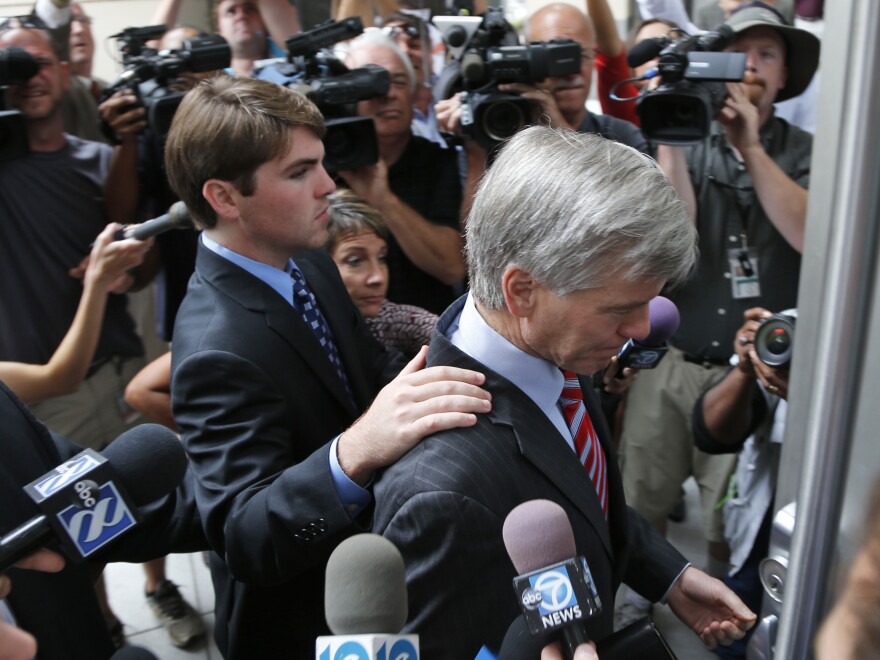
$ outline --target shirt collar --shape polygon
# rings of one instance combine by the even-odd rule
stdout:
[[[206,248],[243,269],[266,284],[277,292],[291,305],[293,304],[293,283],[290,276],[291,270],[297,267],[293,259],[289,259],[286,268],[282,270],[254,260],[239,254],[221,245],[202,232],[201,239]]]

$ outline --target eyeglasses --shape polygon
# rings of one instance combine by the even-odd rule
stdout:
[[[408,25],[396,25],[386,26],[382,29],[386,34],[395,39],[403,37],[409,40],[420,38],[420,32],[417,26],[406,24]]]
[[[45,30],[49,29],[45,22],[36,15],[22,15],[20,16],[10,16],[0,18],[0,32],[4,32],[10,30],[24,28]]]
[[[87,27],[91,25],[94,20],[89,16],[83,15],[78,16],[71,16],[71,22],[80,24],[81,27]]]

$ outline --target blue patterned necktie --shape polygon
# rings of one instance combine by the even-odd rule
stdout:
[[[354,399],[331,330],[319,308],[312,292],[308,287],[302,274],[298,269],[294,268],[290,273],[293,284],[293,304],[320,344],[343,384],[348,395],[354,403]]]

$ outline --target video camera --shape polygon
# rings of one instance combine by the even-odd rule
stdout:
[[[181,73],[196,73],[220,70],[230,66],[232,50],[221,35],[211,35],[185,40],[182,48],[162,51],[146,47],[146,42],[161,38],[166,31],[166,25],[157,25],[137,28],[128,28],[112,37],[117,39],[123,57],[124,73],[105,89],[100,100],[102,102],[118,91],[127,88],[135,92],[141,105],[146,109],[149,127],[160,137],[164,137],[169,130],[173,116],[185,93],[171,87]]]
[[[581,46],[572,39],[559,39],[548,42],[533,42],[525,46],[519,45],[516,31],[505,19],[501,8],[489,7],[482,19],[470,17],[435,17],[434,22],[443,34],[448,49],[454,58],[442,73],[435,87],[435,97],[446,99],[461,91],[462,131],[484,148],[490,150],[511,137],[532,121],[536,105],[518,94],[500,92],[497,85],[508,83],[537,83],[549,77],[564,76],[579,73],[581,64]]]
[[[351,70],[328,49],[339,42],[351,39],[363,33],[361,18],[352,17],[339,21],[330,20],[311,29],[290,37],[286,42],[288,53],[286,59],[257,62],[256,77],[280,84],[303,94],[315,104],[325,118],[326,132],[323,142],[325,149],[324,167],[330,172],[353,169],[376,163],[379,157],[374,123],[371,118],[357,116],[356,102],[386,95],[390,87],[390,76],[387,70],[376,65],[367,65]]]
[[[708,136],[711,123],[723,107],[727,94],[725,83],[743,80],[747,56],[743,53],[719,53],[734,40],[735,34],[725,23],[713,31],[695,36],[686,36],[674,41],[667,37],[660,37],[639,42],[629,53],[626,63],[635,68],[659,56],[657,67],[661,82],[655,90],[647,92],[638,98],[636,109],[640,119],[642,133],[651,141],[662,144],[681,145],[696,143]]]
[[[0,162],[22,157],[28,153],[29,146],[24,118],[18,110],[5,110],[5,86],[24,84],[39,72],[40,64],[35,58],[22,48],[15,46],[11,46],[0,50]]]
[[[788,368],[792,357],[795,324],[797,319],[797,309],[789,309],[765,319],[761,324],[755,334],[754,343],[755,351],[761,361],[774,368]]]

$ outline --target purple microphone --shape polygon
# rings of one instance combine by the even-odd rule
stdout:
[[[658,296],[649,301],[650,333],[644,340],[630,339],[623,347],[618,355],[619,367],[621,371],[625,367],[637,369],[654,369],[668,350],[667,341],[678,329],[680,321],[680,316],[677,308],[673,302],[662,296]]]

